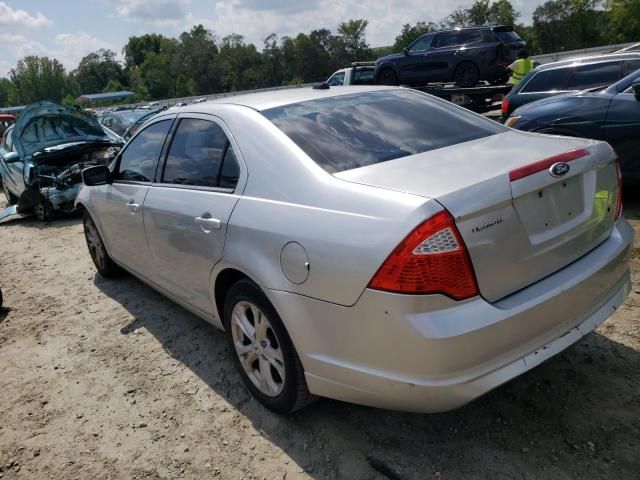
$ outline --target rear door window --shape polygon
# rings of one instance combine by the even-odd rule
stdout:
[[[127,146],[121,155],[119,170],[118,179],[128,181],[150,182],[154,179],[157,162],[173,120],[168,119],[160,121],[149,126],[139,133]]]
[[[453,31],[455,32],[450,32],[440,33],[438,36],[438,42],[437,47],[440,48],[461,45],[460,37],[463,32]]]
[[[570,68],[560,68],[546,71],[541,71],[534,75],[532,77],[523,87],[521,91],[525,93],[556,91],[562,91],[567,89],[567,83],[571,73]]]
[[[375,164],[488,136],[506,131],[505,127],[493,121],[484,119],[468,111],[453,107],[449,103],[415,91],[399,89],[346,95],[308,101],[265,110],[261,113],[279,128],[329,174]]]
[[[464,30],[458,33],[457,42],[462,45],[465,45],[479,42],[483,40],[482,34],[477,30]]]
[[[171,184],[210,187],[224,186],[226,188],[234,188],[240,173],[231,146],[222,128],[214,122],[201,119],[181,119],[171,144],[162,175],[162,182]]]
[[[621,70],[621,61],[607,62],[587,65],[583,65],[576,67],[569,79],[568,86],[568,90],[579,90],[602,86],[606,86],[614,83],[620,78]]]

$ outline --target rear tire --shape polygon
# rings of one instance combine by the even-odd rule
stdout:
[[[234,358],[234,362],[244,383],[256,399],[269,409],[280,414],[289,414],[307,405],[314,398],[308,390],[302,365],[285,327],[276,311],[259,287],[249,280],[241,280],[234,284],[227,293],[224,305],[224,325],[230,349]]]
[[[454,80],[457,86],[468,88],[473,87],[478,83],[480,75],[478,68],[474,63],[469,61],[465,61],[460,63],[456,68],[454,74]]]
[[[377,85],[384,85],[395,86],[399,84],[398,78],[396,74],[391,68],[386,68],[381,70],[378,74],[377,79]]]
[[[18,202],[18,198],[9,191],[2,177],[0,177],[0,184],[2,185],[2,189],[7,202],[10,206],[14,205]]]
[[[83,221],[85,237],[90,254],[98,272],[103,278],[113,278],[121,274],[122,270],[109,256],[96,226],[92,218],[89,213],[85,210]]]

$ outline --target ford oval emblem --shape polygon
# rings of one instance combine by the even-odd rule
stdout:
[[[570,170],[570,165],[567,163],[563,162],[559,162],[554,164],[550,167],[549,172],[553,177],[559,177],[563,176],[569,172]]]

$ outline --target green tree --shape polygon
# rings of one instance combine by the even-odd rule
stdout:
[[[218,49],[213,34],[202,25],[196,25],[188,32],[183,32],[179,38],[180,42],[179,51],[182,64],[182,68],[178,75],[180,76],[179,83],[184,86],[190,83],[189,80],[192,80],[191,84],[196,94],[208,93],[219,88],[219,71],[217,63]]]
[[[338,37],[334,43],[334,54],[345,64],[355,61],[362,61],[372,59],[372,52],[366,40],[366,29],[368,25],[368,21],[364,19],[351,19],[347,21],[340,23],[338,27]]]
[[[609,0],[607,4],[607,8],[609,12],[609,19],[607,31],[608,39],[613,42],[631,42],[640,40],[640,0]]]
[[[14,87],[14,91],[13,102],[20,104],[27,104],[42,100],[49,100],[60,102],[64,97],[69,89],[66,72],[63,66],[58,60],[46,57],[28,56],[23,59],[18,61],[16,67],[10,70],[9,77]]]
[[[462,27],[472,25],[506,25],[513,26],[516,24],[519,14],[515,9],[509,0],[499,0],[495,1],[487,0],[475,0],[473,4],[467,8],[459,8],[453,11],[443,22],[452,27]]]
[[[549,0],[535,9],[533,16],[533,35],[536,49],[544,53],[585,48],[599,45],[603,43],[602,15],[606,15],[604,11],[595,9],[601,4],[600,0]]]
[[[7,78],[0,78],[0,107],[5,107],[10,105],[13,97],[15,96],[13,83]]]
[[[116,59],[116,53],[110,50],[101,49],[83,57],[78,66],[71,74],[74,78],[83,94],[95,93],[104,91],[110,81],[114,81],[121,84],[126,82],[126,78],[124,74],[123,69]]]

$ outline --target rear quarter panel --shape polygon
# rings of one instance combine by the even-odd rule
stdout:
[[[245,273],[265,288],[292,292],[343,305],[353,305],[383,262],[399,242],[416,226],[441,209],[437,203],[423,197],[355,184],[338,179],[321,169],[283,133],[260,114],[240,107],[228,107],[235,112],[229,115],[220,114],[237,141],[248,170],[248,180],[243,194],[231,216],[221,264],[214,269],[213,278],[222,268],[233,267]],[[298,285],[289,281],[281,270],[281,251],[288,242],[297,242],[303,246],[308,256],[309,272],[307,280]]]

